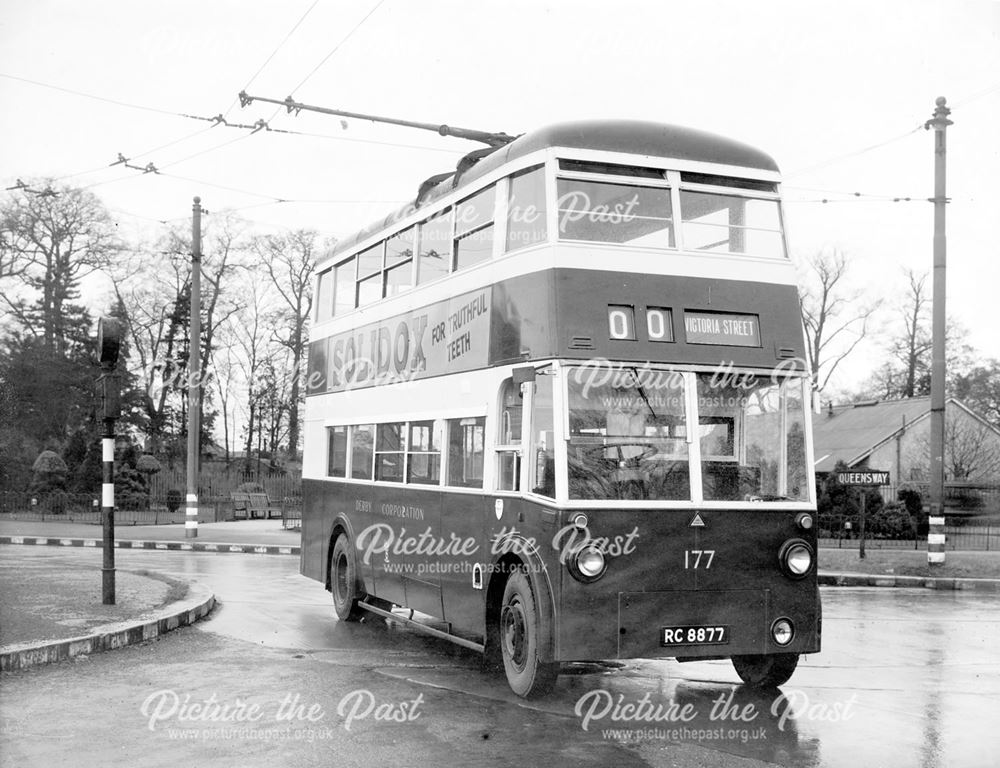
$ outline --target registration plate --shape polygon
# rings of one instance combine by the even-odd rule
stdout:
[[[690,625],[665,627],[661,629],[660,646],[694,645],[715,645],[728,644],[730,640],[730,627],[726,625]]]

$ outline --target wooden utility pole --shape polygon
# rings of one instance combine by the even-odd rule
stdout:
[[[187,487],[185,529],[185,538],[196,538],[198,534],[198,493],[200,422],[200,312],[201,306],[200,287],[201,265],[201,199],[194,196],[192,227],[192,260],[189,343],[188,348],[188,424],[187,447]]]
[[[945,383],[946,375],[946,315],[945,311],[946,261],[946,128],[953,123],[947,118],[950,113],[944,97],[938,97],[933,117],[925,125],[925,129],[933,128],[935,133],[935,186],[934,199],[933,274],[932,348],[930,431],[930,507],[928,543],[928,564],[943,565],[945,561],[944,520]]]

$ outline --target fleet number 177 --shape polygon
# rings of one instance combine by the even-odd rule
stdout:
[[[685,569],[697,569],[699,568],[710,569],[715,554],[715,550],[685,550],[684,565]]]

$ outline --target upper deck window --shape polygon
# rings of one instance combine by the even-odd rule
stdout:
[[[689,250],[699,250],[778,257],[784,256],[779,209],[777,200],[754,199],[730,195],[681,190],[681,201],[684,247]]]
[[[759,191],[777,194],[777,186],[774,182],[734,177],[688,172],[682,172],[681,179],[683,184],[697,184]]]
[[[455,271],[488,259],[492,256],[493,246],[493,219],[495,203],[495,187],[491,186],[470,197],[456,206],[455,222],[454,257]]]
[[[434,217],[424,222],[419,225],[419,248],[417,281],[420,285],[448,274],[450,270],[452,237],[451,239],[452,212],[449,208]]]
[[[665,176],[664,170],[660,169],[620,164],[578,160],[560,159],[559,164],[560,170],[565,171],[591,173],[663,180]]]
[[[334,300],[333,312],[336,317],[354,309],[356,296],[356,258],[352,257],[335,266],[333,270],[334,292]]]
[[[389,238],[386,243],[384,285],[383,295],[387,297],[396,295],[413,286],[412,271],[412,263],[414,248],[415,227],[411,227]]]
[[[317,322],[321,322],[330,318],[333,312],[333,285],[334,275],[333,271],[328,269],[319,274],[316,296],[316,318]]]
[[[511,176],[506,235],[506,251],[511,251],[546,240],[547,234],[546,224],[547,212],[544,167],[538,166]]]
[[[648,187],[618,183],[591,181],[572,178],[558,178],[557,183],[558,224],[560,239],[604,242],[663,248],[674,248],[673,215],[669,188],[662,187]]]

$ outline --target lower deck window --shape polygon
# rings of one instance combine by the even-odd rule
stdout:
[[[375,428],[371,423],[367,425],[358,425],[351,427],[351,478],[371,480],[373,475],[374,438]]]
[[[431,421],[409,423],[409,439],[407,445],[407,461],[406,482],[429,485],[439,485],[441,455],[435,428],[435,423]]]
[[[378,424],[377,431],[375,458],[375,479],[390,482],[403,482],[404,445],[403,438],[404,423],[392,423],[388,424]]]
[[[328,476],[346,478],[347,454],[347,426],[342,426],[328,428]]]
[[[448,485],[457,487],[482,488],[485,459],[485,417],[470,417],[472,418],[452,419],[447,422],[449,448],[448,457]]]

